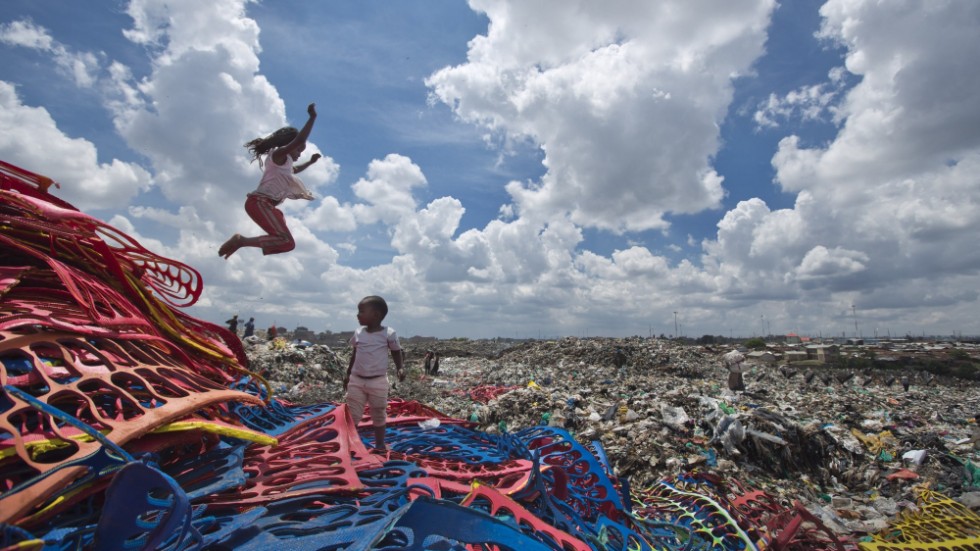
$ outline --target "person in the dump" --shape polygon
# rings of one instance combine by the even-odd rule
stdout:
[[[389,387],[387,376],[389,352],[395,364],[398,381],[404,380],[403,357],[395,329],[381,325],[388,312],[388,305],[381,296],[367,296],[358,303],[357,319],[360,326],[354,333],[350,342],[353,349],[344,383],[347,405],[356,425],[363,416],[365,404],[368,404],[375,434],[375,450],[382,452],[386,451],[385,437],[386,421],[386,411]]]

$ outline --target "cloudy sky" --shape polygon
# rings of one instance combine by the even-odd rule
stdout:
[[[385,296],[392,310],[387,321],[403,336],[518,337],[664,335],[750,335],[791,332],[816,335],[978,334],[980,203],[980,2],[961,0],[792,0],[609,0],[407,0],[267,1],[129,0],[7,0],[0,15],[0,159],[59,180],[58,196],[135,237],[151,250],[194,266],[205,279],[205,295],[188,313],[218,323],[237,313],[260,324],[337,331],[353,329],[357,300],[370,293]],[[258,235],[242,204],[261,176],[241,144],[287,124],[302,126],[310,101],[320,113],[307,150],[325,157],[301,176],[317,197],[283,206],[298,247],[291,253],[263,257],[257,249],[243,249],[228,260],[217,257],[217,247],[234,232]]]

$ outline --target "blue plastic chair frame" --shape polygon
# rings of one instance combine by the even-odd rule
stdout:
[[[266,513],[266,507],[257,507],[244,512],[235,511],[224,514],[207,510],[208,514],[194,519],[193,526],[200,535],[202,548],[207,548],[224,540],[237,531],[242,530],[252,525],[254,521]],[[204,506],[195,506],[195,517],[199,507],[204,511]]]
[[[555,427],[534,426],[513,433],[529,446],[535,439],[548,438],[553,442],[547,446],[558,445],[566,451],[541,451],[540,461],[550,466],[563,468],[570,480],[569,491],[577,500],[592,504],[586,520],[593,519],[602,506],[620,511],[624,510],[621,495],[607,474],[607,466],[602,465],[591,450],[580,444],[566,431]],[[566,468],[583,461],[585,468],[579,467],[575,473]],[[571,459],[574,454],[578,459]],[[543,449],[539,446],[536,451]]]
[[[532,470],[525,487],[513,493],[510,497],[521,504],[530,512],[547,523],[570,534],[584,536],[592,532],[589,525],[574,509],[554,496],[555,481],[553,475],[541,473],[539,455],[536,451],[532,459],[533,463]]]
[[[95,533],[98,524],[93,523],[88,525],[60,528],[50,531],[41,538],[44,544],[43,551],[77,551],[83,549],[94,549]],[[208,541],[201,538],[198,531],[208,530],[212,539],[221,534],[220,529],[215,529],[216,522],[213,517],[202,517],[205,506],[194,506],[192,514],[194,518],[192,522],[193,529],[188,533],[182,531],[172,534],[170,538],[157,549],[161,551],[187,551],[201,548]],[[243,518],[240,523],[246,523],[248,518]],[[238,517],[246,517],[248,514],[242,514]]]
[[[468,544],[492,544],[508,550],[551,551],[553,547],[522,532],[515,526],[477,510],[463,507],[449,501],[420,497],[393,514],[384,530],[371,539],[361,540],[348,547],[348,551],[365,551],[369,549],[388,551],[411,551],[445,547],[453,542]],[[435,544],[439,540],[443,540],[442,545]]]
[[[307,406],[287,406],[273,397],[266,406],[254,406],[238,403],[234,403],[230,408],[231,413],[237,416],[243,424],[255,430],[261,431],[272,436],[278,436],[306,421],[327,413],[335,409],[336,405],[331,403],[326,403]],[[231,388],[255,395],[264,400],[266,396],[265,388],[246,377],[233,384]]]
[[[606,453],[600,441],[595,440],[590,442],[587,446],[594,454],[598,460],[604,467],[606,473],[609,478],[616,478],[613,469]],[[620,498],[622,501],[624,511],[628,514],[632,513],[631,505],[632,501],[630,490],[629,478],[617,478],[620,486]]]
[[[390,449],[402,453],[435,459],[461,461],[474,465],[507,461],[516,458],[501,448],[498,441],[489,438],[484,434],[462,426],[446,424],[433,429],[423,429],[416,425],[389,425],[386,428],[385,440]],[[361,429],[360,434],[367,444],[373,442],[373,433],[368,429]]]
[[[305,496],[297,498],[290,498],[270,503],[263,507],[261,515],[250,519],[247,524],[241,525],[226,536],[209,544],[246,551],[269,551],[271,546],[293,550],[316,549],[346,549],[356,542],[375,537],[389,521],[390,513],[380,508],[372,507],[364,503],[332,503],[337,498],[329,496]]]
[[[358,471],[358,475],[362,483],[371,486],[379,487],[384,486],[406,486],[409,478],[428,476],[428,472],[411,461],[399,460],[390,460],[385,462],[382,466],[371,469],[366,469]]]
[[[188,499],[193,502],[207,496],[244,486],[246,482],[246,475],[243,468],[245,444],[232,445],[222,442],[219,446],[201,455],[191,457],[167,466],[163,470],[174,477],[187,494]]]
[[[106,492],[106,502],[95,532],[95,549],[102,551],[119,551],[133,549],[162,549],[164,543],[176,536],[175,546],[180,547],[184,537],[192,532],[192,510],[186,495],[174,479],[162,472],[142,462],[131,462],[116,474]]]
[[[607,456],[603,446],[602,446],[601,441],[593,440],[585,447],[592,452],[608,477],[613,478],[614,476],[613,470]]]

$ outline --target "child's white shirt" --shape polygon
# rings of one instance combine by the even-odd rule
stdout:
[[[366,326],[360,326],[354,333],[350,342],[356,352],[355,360],[351,373],[360,377],[375,377],[387,374],[389,350],[401,350],[395,330],[390,327],[383,327],[379,332],[368,332]]]

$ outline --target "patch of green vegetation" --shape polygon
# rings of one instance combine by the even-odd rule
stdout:
[[[761,350],[766,348],[765,342],[762,338],[757,337],[748,339],[744,343],[744,347],[755,350]]]
[[[966,350],[958,349],[953,349],[948,352],[948,356],[952,359],[957,360],[969,360],[970,358],[969,354]]]

